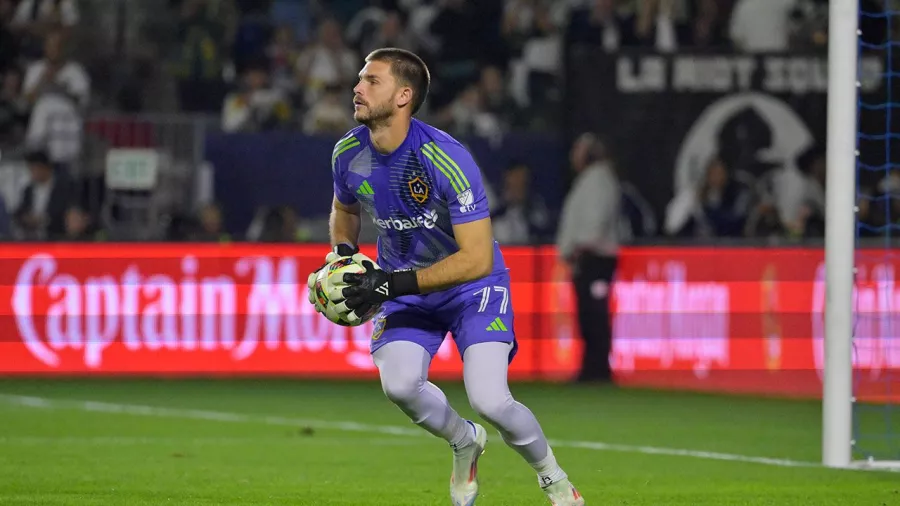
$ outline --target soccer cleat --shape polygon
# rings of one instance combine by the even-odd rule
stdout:
[[[584,506],[585,502],[581,495],[568,479],[564,479],[541,488],[547,495],[553,506]]]
[[[481,425],[467,421],[473,427],[475,434],[473,444],[453,450],[454,456],[453,469],[450,484],[450,495],[453,506],[473,506],[478,495],[477,464],[479,457],[484,451],[487,441],[487,432]]]

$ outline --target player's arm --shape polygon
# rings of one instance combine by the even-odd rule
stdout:
[[[425,293],[442,290],[465,282],[481,278],[491,273],[494,260],[493,256],[494,250],[492,228],[490,218],[486,217],[475,221],[453,225],[454,235],[460,250],[430,266],[414,272],[419,293]]]
[[[345,244],[350,245],[355,247],[358,243],[361,227],[361,207],[359,203],[345,204],[335,195],[329,220],[329,231],[332,248]]]
[[[358,251],[358,242],[361,229],[361,207],[352,189],[348,187],[345,178],[345,160],[339,155],[360,143],[352,137],[345,137],[335,145],[332,157],[333,197],[331,212],[329,218],[329,233],[332,250],[342,256],[348,256]]]

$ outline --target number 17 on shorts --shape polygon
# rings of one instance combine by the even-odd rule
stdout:
[[[513,331],[514,317],[511,307],[510,292],[510,285],[508,276],[488,276],[474,286],[470,286],[458,296],[471,298],[465,306],[463,313],[452,330],[461,353],[467,348],[474,344],[485,342],[499,342],[512,343],[517,348]]]

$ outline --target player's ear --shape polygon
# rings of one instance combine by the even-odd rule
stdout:
[[[398,107],[404,107],[411,104],[413,97],[413,93],[412,88],[408,87],[401,87],[398,94],[396,103]]]

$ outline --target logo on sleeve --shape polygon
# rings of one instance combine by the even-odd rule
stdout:
[[[468,189],[463,192],[457,195],[457,200],[460,205],[459,210],[462,213],[464,213],[475,210],[474,197],[471,189]]]
[[[369,184],[368,180],[364,180],[357,190],[357,195],[370,196],[374,195],[374,191],[370,184]]]
[[[421,178],[418,176],[408,182],[411,194],[415,201],[421,204],[424,204],[428,198],[429,192],[429,188]]]

